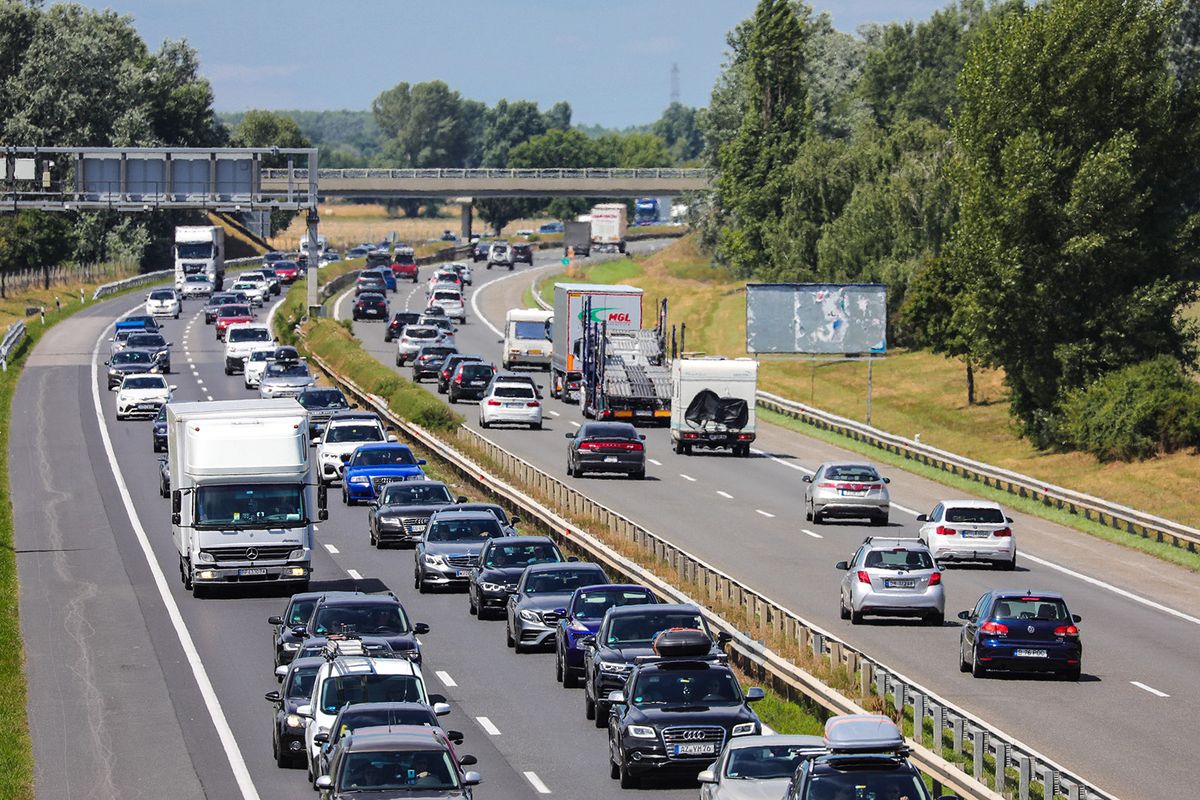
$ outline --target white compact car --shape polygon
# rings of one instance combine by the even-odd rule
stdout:
[[[116,416],[119,421],[136,416],[154,417],[162,406],[170,401],[175,385],[170,385],[162,375],[146,374],[126,375],[119,385],[112,390],[117,393],[116,402]]]
[[[1015,569],[1017,553],[1015,537],[1011,526],[1013,521],[996,502],[963,499],[942,501],[928,514],[919,515],[916,520],[922,524],[917,535],[940,564],[951,561],[990,562],[1006,570]]]
[[[255,323],[235,323],[227,328],[225,342],[225,375],[231,375],[243,370],[245,359],[256,350],[273,349],[277,346],[267,325]]]
[[[320,470],[319,480],[325,485],[341,479],[344,464],[342,457],[351,455],[359,445],[397,440],[394,435],[387,435],[378,417],[368,412],[342,412],[334,415],[325,427],[318,444],[317,457]]]
[[[414,357],[421,347],[430,346],[443,346],[452,347],[456,346],[454,334],[433,326],[415,325],[408,325],[403,329],[402,334],[397,340],[397,353],[395,361],[397,366],[403,366]]]
[[[247,389],[257,388],[268,364],[272,361],[274,354],[274,349],[259,349],[252,351],[244,360],[243,365],[244,384]]]
[[[533,387],[527,382],[510,382],[494,381],[479,403],[479,425],[484,429],[496,424],[509,424],[526,425],[535,430],[542,428],[542,407]]]
[[[507,267],[510,271],[514,269],[515,263],[515,257],[511,246],[506,242],[495,242],[489,248],[487,264],[487,269],[490,270],[494,266],[503,267]]]
[[[214,288],[212,283],[206,275],[200,274],[186,275],[184,281],[180,290],[183,298],[201,297],[211,295]]]
[[[464,324],[466,320],[465,301],[462,292],[456,289],[436,289],[429,300],[428,306],[442,308],[446,317],[456,320]]]
[[[251,280],[238,280],[231,289],[232,292],[242,292],[252,304],[256,306],[263,306],[269,289],[267,283],[260,276],[260,280],[256,282]]]
[[[145,306],[147,314],[154,317],[171,317],[178,319],[181,312],[181,303],[180,298],[175,289],[156,289],[148,294]]]

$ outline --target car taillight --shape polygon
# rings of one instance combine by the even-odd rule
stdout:
[[[462,382],[462,377],[463,376],[459,375],[453,378],[453,383],[457,384],[461,384]]]
[[[528,407],[540,407],[540,402],[539,402],[535,400],[526,403],[527,408]]]
[[[941,573],[935,572],[930,575],[929,582],[929,586],[938,585],[941,583]]]
[[[639,442],[634,442],[626,444],[625,449],[627,450],[636,452],[645,450],[643,444]]]
[[[579,444],[578,448],[581,450],[594,450],[599,448],[596,443],[586,441]]]
[[[743,433],[736,436],[739,441],[745,441],[752,440],[754,435],[752,434],[747,434]]]
[[[993,536],[998,537],[1012,537],[1012,530],[1007,527],[1004,528],[1000,529],[993,532]]]
[[[943,526],[938,526],[935,531],[937,535],[947,535],[951,536],[953,535],[957,535],[957,530]]]
[[[817,484],[817,488],[824,488],[828,489],[837,488],[837,484],[830,482],[822,482]]]
[[[860,570],[856,572],[859,582],[870,585],[871,582],[869,574],[864,570]]]
[[[995,635],[1007,635],[1009,631],[1008,627],[1004,624],[993,621],[988,621],[982,625],[980,629],[983,633]]]
[[[1058,627],[1054,630],[1055,635],[1062,636],[1074,637],[1079,635],[1079,629],[1073,624]]]
[[[492,406],[499,406],[503,404],[500,401],[493,399],[487,400],[487,405]]]

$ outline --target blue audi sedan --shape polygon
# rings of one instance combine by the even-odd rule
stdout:
[[[607,609],[618,606],[656,604],[658,599],[647,587],[631,584],[596,584],[576,589],[560,615],[555,634],[556,666],[556,678],[565,687],[581,686],[584,675],[584,650],[580,642],[581,637],[597,634]]]
[[[1018,672],[1052,672],[1069,680],[1080,678],[1082,649],[1078,624],[1082,617],[1070,613],[1064,598],[1060,593],[1022,590],[993,590],[984,594],[972,610],[960,612],[958,617],[964,621],[960,636],[960,670],[979,678],[994,670]]]
[[[382,493],[382,488],[388,483],[412,480],[424,480],[426,476],[421,468],[426,462],[415,457],[407,445],[393,443],[373,443],[359,446],[351,453],[342,457],[345,462],[343,478],[343,502],[349,506],[361,501],[372,502]]]

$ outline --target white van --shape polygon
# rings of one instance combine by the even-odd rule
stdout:
[[[527,365],[549,370],[552,350],[551,331],[553,311],[534,309],[512,309],[507,312],[504,335],[502,363],[504,369],[508,370],[517,365]]]

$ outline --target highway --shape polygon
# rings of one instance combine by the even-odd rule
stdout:
[[[38,796],[49,799],[161,797],[184,798],[316,798],[306,787],[304,770],[279,770],[271,756],[272,707],[262,695],[273,688],[270,615],[282,612],[287,597],[259,590],[195,600],[180,584],[170,530],[168,501],[159,497],[149,421],[116,422],[102,367],[112,320],[140,306],[139,295],[100,303],[48,333],[33,352],[18,387],[10,449],[22,608]],[[428,691],[445,694],[454,711],[443,724],[466,734],[459,752],[475,754],[483,781],[476,797],[513,799],[545,796],[615,798],[623,793],[608,776],[604,733],[584,719],[582,691],[557,687],[551,654],[517,655],[503,645],[503,623],[470,618],[464,594],[418,595],[412,587],[412,550],[376,551],[368,546],[365,508],[344,508],[331,491],[330,519],[318,527],[313,588],[391,589],[414,618],[432,626],[423,640]],[[180,320],[163,324],[172,348],[176,401],[257,397],[243,387],[241,377],[223,375],[222,349],[199,313],[200,302],[189,301]],[[695,784],[664,784],[656,794],[668,798],[695,797]]]
[[[1200,782],[1191,736],[1200,707],[1195,690],[1195,666],[1200,658],[1200,584],[1192,573],[1144,555],[1037,518],[1013,513],[1020,557],[1014,574],[963,565],[946,569],[947,623],[939,630],[902,621],[877,620],[858,627],[838,618],[836,561],[849,557],[864,537],[885,531],[849,521],[815,526],[804,522],[802,476],[826,460],[863,460],[856,454],[761,421],[753,458],[733,462],[728,454],[674,455],[665,430],[646,430],[650,473],[645,483],[601,476],[572,479],[574,486],[789,608],[1120,797],[1175,798],[1180,787]],[[1064,591],[1072,612],[1082,615],[1083,679],[1076,684],[1041,678],[1008,676],[977,680],[958,670],[958,611],[970,608],[984,591],[994,588]],[[538,253],[534,267],[496,274],[475,266],[475,285],[469,292],[470,319],[457,335],[458,350],[500,361],[499,331],[506,309],[521,306],[530,281],[555,270],[558,252]],[[565,477],[565,447],[561,436],[582,421],[578,408],[545,396],[545,430],[488,429],[484,435],[553,474]],[[957,494],[936,483],[887,468],[894,504],[887,536],[916,536],[916,515]],[[356,322],[355,333],[384,365],[394,365],[394,345],[382,342],[383,325]],[[421,308],[425,281],[392,295],[393,310]],[[473,403],[456,407],[478,429]],[[349,297],[341,296],[334,313],[349,317]]]

